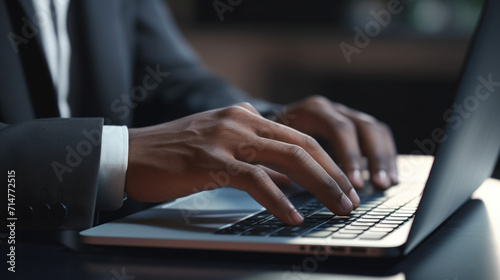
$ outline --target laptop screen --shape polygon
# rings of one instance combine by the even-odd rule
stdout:
[[[498,31],[500,27],[500,1],[485,1],[482,19],[477,29],[458,85],[456,98],[449,110],[443,112],[443,119],[447,127],[443,130],[437,129],[428,137],[440,145],[413,224],[405,251],[408,252],[435,229],[464,203],[468,200],[473,192],[487,178],[491,176],[500,148],[500,127],[498,123],[500,119],[500,38]]]

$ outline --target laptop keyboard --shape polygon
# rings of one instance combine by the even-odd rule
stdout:
[[[334,214],[315,198],[311,196],[298,210],[304,215],[304,223],[298,226],[290,226],[283,223],[266,210],[253,215],[231,225],[219,229],[214,234],[229,235],[280,237],[296,237],[317,238],[379,240],[385,237],[398,228],[412,219],[419,203],[420,197],[413,192],[401,192],[389,198],[383,193],[363,201],[357,209],[353,210],[349,216],[338,216]]]

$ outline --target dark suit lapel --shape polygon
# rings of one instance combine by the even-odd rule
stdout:
[[[32,23],[35,18],[35,12],[33,4],[34,3],[30,0],[17,0],[17,1],[21,7],[25,17],[27,18],[25,19],[31,23]],[[41,46],[41,39],[37,32],[34,32],[33,35],[34,35],[33,39]]]
[[[15,52],[20,56],[23,67],[24,74],[28,87],[33,107],[36,117],[42,118],[59,116],[57,101],[55,90],[44,53],[42,48],[40,35],[36,20],[37,20],[31,0],[24,0],[18,1],[4,0],[9,15],[12,28],[12,33],[9,38]]]

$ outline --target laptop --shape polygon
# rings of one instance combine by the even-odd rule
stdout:
[[[337,216],[329,211],[311,195],[295,185],[285,190],[292,201],[305,217],[305,222],[300,226],[287,226],[273,216],[244,192],[229,187],[198,193],[139,212],[115,221],[100,225],[80,232],[81,240],[86,244],[100,245],[243,251],[324,255],[336,255],[374,257],[406,255],[420,243],[469,199],[471,195],[493,171],[500,148],[500,53],[500,38],[497,33],[500,28],[500,1],[494,0],[484,3],[482,16],[471,45],[452,106],[444,115],[445,128],[441,129],[441,123],[430,133],[426,143],[439,146],[435,157],[415,155],[398,157],[401,183],[382,192],[366,186],[360,194],[362,201],[359,207],[348,216]]]

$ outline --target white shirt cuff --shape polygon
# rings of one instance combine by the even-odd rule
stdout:
[[[103,130],[101,144],[101,150],[99,171],[98,178],[98,189],[96,207],[97,210],[115,210],[121,207],[124,199],[124,191],[127,167],[128,163],[128,130],[126,126],[112,126],[104,125]]]

